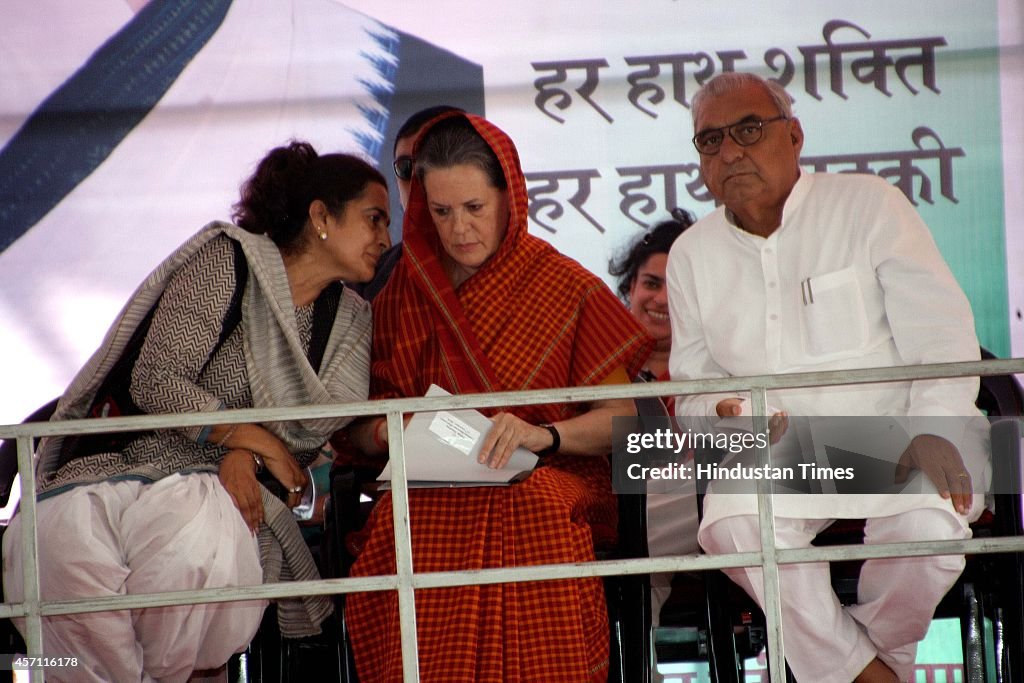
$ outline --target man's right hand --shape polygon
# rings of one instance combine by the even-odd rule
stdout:
[[[720,400],[716,406],[716,412],[719,417],[732,417],[741,415],[744,399],[736,398],[731,398]]]
[[[769,440],[772,445],[777,444],[788,429],[788,414],[784,411],[779,411],[772,414],[768,422]],[[744,414],[746,399],[733,397],[719,401],[716,405],[716,412],[719,417],[737,417]]]

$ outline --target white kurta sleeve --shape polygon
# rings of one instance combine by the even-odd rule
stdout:
[[[669,365],[671,379],[676,380],[721,378],[731,376],[712,357],[706,342],[702,317],[706,313],[700,310],[698,291],[694,272],[683,244],[677,241],[670,253],[666,269],[672,338]],[[719,393],[717,394],[683,395],[676,399],[676,414],[682,416],[716,416],[716,404],[725,398],[740,397],[738,393]]]
[[[885,309],[895,345],[905,365],[978,360],[980,356],[973,315],[968,300],[942,257],[927,227],[916,211],[899,190],[886,184],[869,239],[871,256],[883,294]],[[912,419],[933,416],[948,418],[938,420],[913,420],[912,429],[918,433],[937,433],[955,443],[959,441],[964,421],[947,419],[977,415],[974,403],[979,387],[978,377],[914,382],[909,395],[907,413]]]

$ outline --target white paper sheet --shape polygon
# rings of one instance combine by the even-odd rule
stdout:
[[[517,448],[504,468],[493,469],[477,462],[480,445],[493,425],[490,419],[476,410],[457,410],[414,414],[404,431],[407,479],[412,487],[446,487],[506,485],[518,480],[530,472],[536,464],[538,456],[524,448]],[[431,385],[425,396],[442,396],[451,394],[436,385]],[[379,477],[377,481],[391,481],[390,462]]]

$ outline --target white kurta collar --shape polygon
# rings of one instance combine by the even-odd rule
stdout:
[[[733,212],[727,207],[723,206],[726,222],[738,236],[746,240],[760,241],[771,240],[786,227],[789,218],[801,207],[811,190],[813,183],[813,174],[808,173],[801,170],[798,178],[785,202],[781,225],[767,238],[749,232],[740,227]]]

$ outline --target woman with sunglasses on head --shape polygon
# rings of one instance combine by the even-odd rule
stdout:
[[[437,105],[422,109],[409,116],[396,133],[393,151],[393,170],[399,192],[400,204],[404,213],[408,203],[413,172],[414,160],[412,154],[414,141],[425,124],[437,116],[449,112],[462,112],[460,108],[448,105]],[[365,300],[372,301],[389,279],[402,253],[402,242],[398,241],[382,255],[375,275],[371,281],[353,287]]]

